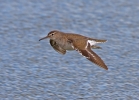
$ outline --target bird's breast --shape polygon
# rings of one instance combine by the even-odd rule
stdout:
[[[61,41],[56,41],[57,44],[62,48],[66,50],[74,50],[71,43],[66,39],[58,39]]]
[[[61,47],[66,50],[74,50],[71,44],[72,43],[67,43],[69,42],[66,43],[63,45]]]

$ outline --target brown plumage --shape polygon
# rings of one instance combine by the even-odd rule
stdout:
[[[50,32],[49,32],[47,36],[45,37],[40,39],[39,41],[44,39],[46,38],[50,38],[50,43],[53,48],[58,52],[62,54],[65,54],[66,52],[66,50],[75,50],[77,51],[82,55],[92,62],[101,67],[107,70],[108,70],[108,68],[103,61],[96,53],[91,50],[91,48],[95,49],[99,49],[102,48],[96,45],[98,43],[103,43],[107,41],[108,40],[103,40],[91,38],[77,34],[70,33],[66,33],[55,30]]]

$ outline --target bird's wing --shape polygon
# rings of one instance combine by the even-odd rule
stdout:
[[[56,51],[59,53],[64,55],[66,52],[66,50],[60,47],[55,41],[50,39],[50,43],[51,45],[54,49]]]
[[[105,64],[103,61],[96,53],[92,51],[91,49],[90,43],[87,41],[87,43],[84,50],[84,48],[81,48],[79,47],[78,49],[78,45],[77,45],[78,43],[76,44],[76,42],[75,43],[74,42],[72,43],[73,44],[73,47],[75,50],[78,51],[80,54],[87,58],[87,59],[99,66],[107,70],[108,70],[107,66]],[[79,48],[80,48],[80,49]]]

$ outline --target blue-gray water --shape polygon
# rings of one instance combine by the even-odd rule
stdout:
[[[139,98],[139,0],[0,0],[0,100],[138,100]],[[87,36],[102,39],[106,39],[109,41],[100,45],[103,49],[101,50],[93,50],[104,60],[107,65],[109,69],[108,71],[104,70],[87,60],[75,51],[69,52],[65,55],[61,55],[53,50],[48,41],[50,40],[38,41],[41,37],[46,36],[48,32],[55,29],[60,30],[65,32],[69,32],[78,33]]]

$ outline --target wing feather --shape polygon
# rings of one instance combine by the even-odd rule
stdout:
[[[87,41],[87,45],[85,49],[78,49],[78,47],[74,46],[74,42],[73,45],[74,47],[76,51],[77,51],[82,55],[92,62],[101,67],[107,70],[108,70],[108,68],[105,64],[103,60],[94,52],[91,50],[91,47],[89,43]]]

